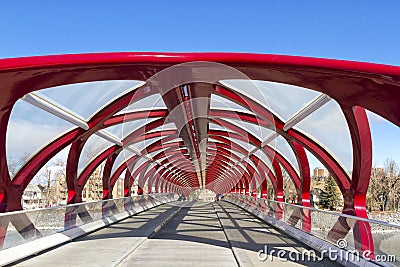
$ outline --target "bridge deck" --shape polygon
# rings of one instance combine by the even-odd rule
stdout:
[[[332,266],[336,264],[326,260],[322,262],[311,262],[291,261],[287,257],[284,262],[275,257],[271,260],[264,261],[258,260],[257,253],[267,245],[269,249],[283,249],[288,252],[299,253],[308,248],[293,239],[237,207],[225,202],[220,202],[208,204],[198,203],[176,202],[175,203],[163,205],[131,217],[121,222],[74,240],[74,241],[31,258],[17,264],[19,266],[140,266],[144,265],[151,266],[270,266],[313,266]]]

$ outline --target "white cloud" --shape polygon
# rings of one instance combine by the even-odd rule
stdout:
[[[66,131],[69,127],[69,125],[61,125],[53,126],[42,124],[44,125],[38,125],[34,124],[29,121],[21,120],[11,120],[8,126],[6,143],[7,154],[9,158],[17,158],[25,153],[32,154],[36,152],[40,148],[45,145],[57,136]]]

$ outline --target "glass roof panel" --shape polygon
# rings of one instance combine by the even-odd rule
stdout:
[[[155,120],[157,120],[157,118],[147,118],[143,119],[140,119],[131,121],[127,121],[123,123],[111,126],[104,129],[105,131],[110,133],[116,136],[122,140],[123,139],[129,135],[129,134],[143,126]],[[141,132],[139,135],[142,134]]]
[[[227,131],[228,129],[218,124],[213,123],[209,123],[209,129],[218,130],[222,130]]]
[[[275,139],[274,141],[275,148],[279,153],[283,155],[288,162],[291,163],[291,164],[298,174],[299,174],[299,166],[294,152],[292,148],[289,144],[282,136],[278,135]],[[273,147],[272,145],[269,146]]]
[[[150,153],[147,154],[152,157],[153,157],[159,153],[167,149],[168,148],[161,148],[161,149],[154,151]]]
[[[170,122],[172,123],[167,123],[160,126],[150,131],[151,132],[159,131],[170,130],[176,130],[177,128],[174,122]]]
[[[227,119],[225,118],[223,119],[234,124],[245,130],[250,133],[251,133],[257,137],[261,142],[266,138],[275,132],[271,130],[262,126],[247,122],[243,121],[239,119]]]
[[[7,160],[11,177],[15,175],[18,170],[22,167],[24,163],[40,149],[65,132],[75,127],[75,126],[22,100],[18,100],[12,109],[6,134],[6,148]]]
[[[242,160],[245,162],[245,163],[250,165],[255,169],[258,171],[259,171],[259,170],[255,164],[250,158],[246,157]]]
[[[58,86],[40,90],[37,92],[66,107],[76,113],[82,118],[87,120],[101,108],[114,99],[124,93],[129,91],[145,82],[132,80],[111,80],[109,81],[101,81],[78,83]]]
[[[229,139],[234,143],[235,143],[245,149],[247,152],[248,153],[253,149],[256,147],[251,144],[240,140],[239,140],[235,138],[227,138]],[[245,155],[246,156],[249,154]]]
[[[399,138],[400,134],[400,128],[396,125],[375,113],[368,110],[365,111],[367,115],[370,127],[372,142],[372,163],[374,168],[375,168],[374,172],[380,168],[385,168],[388,170],[390,170],[391,161],[394,160],[399,163],[400,157],[400,142]]]
[[[210,142],[217,143],[225,143],[219,140],[217,140],[212,137],[208,137],[208,139]],[[217,149],[213,146],[210,146],[206,148],[209,150],[215,150]]]
[[[225,80],[220,82],[229,87],[239,91],[239,92],[249,96],[254,100],[267,107],[276,115],[285,122],[314,99],[320,95],[319,92],[304,88],[292,85],[267,81],[251,80]]]
[[[127,149],[123,149],[118,155],[112,167],[111,175],[113,175],[116,169],[121,166],[121,164],[128,160],[130,158],[135,155],[135,153]]]
[[[166,108],[166,106],[160,94],[154,94],[152,95],[144,98],[131,104],[119,112],[118,114],[125,113],[132,111],[141,110],[145,109],[148,110],[156,108]]]
[[[140,165],[141,166],[144,162],[149,161],[145,158],[141,158],[137,161],[136,161],[133,167],[131,166],[129,166],[129,170],[130,170],[132,174],[136,171],[137,167],[138,169]],[[135,179],[136,181],[136,178]]]
[[[256,156],[261,160],[263,161],[265,165],[269,168],[274,175],[276,175],[275,170],[272,165],[272,163],[266,154],[260,150],[258,150],[253,154]]]
[[[348,172],[352,172],[353,159],[351,138],[346,120],[340,107],[335,100],[331,100],[331,101],[307,117],[293,128],[303,131],[321,144],[330,151],[331,151],[340,163],[346,168]]]
[[[224,172],[227,173],[228,171],[228,170],[235,175],[236,174],[243,175],[244,172],[243,169],[238,166],[239,165],[243,167],[243,164],[240,163],[236,165],[231,166],[233,167],[231,168]]]
[[[242,170],[241,172],[239,169],[238,169],[241,174],[243,171],[243,170],[247,172],[247,169],[244,163],[240,161],[241,162],[237,162],[239,163],[235,166],[240,166]]]
[[[228,139],[229,139],[234,143],[238,144],[239,145],[249,152],[253,149],[256,148],[255,146],[247,142],[242,141],[233,137],[229,137]]]
[[[78,166],[78,175],[80,175],[83,170],[87,165],[90,161],[91,161],[98,155],[107,148],[108,148],[116,144],[114,144],[107,140],[94,134],[86,141],[86,142],[80,156]]]
[[[230,150],[233,154],[240,158],[240,159],[247,155],[245,155],[235,150]],[[221,143],[220,141],[216,140],[211,137],[208,139],[213,142],[220,143]],[[230,140],[232,141],[230,142],[236,142],[237,140],[238,139],[233,139],[227,138]]]
[[[179,138],[175,138],[171,140],[163,142],[163,144],[167,144],[174,143],[182,142],[184,140],[182,138],[178,137]]]
[[[210,107],[212,109],[230,109],[239,111],[243,111],[248,113],[252,113],[251,111],[232,101],[220,96],[215,94],[211,94]]]
[[[148,146],[153,143],[161,139],[159,138],[161,137],[155,137],[157,138],[152,138],[139,141],[141,142],[133,143],[129,146],[132,147],[133,147],[140,151]]]

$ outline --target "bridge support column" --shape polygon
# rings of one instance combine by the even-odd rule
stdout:
[[[369,186],[372,163],[372,141],[368,119],[364,108],[356,106],[351,108],[342,108],[348,124],[353,146],[353,167],[352,178],[350,188],[343,192],[344,204],[343,213],[361,217],[368,218],[366,208],[366,194]],[[372,254],[370,258],[374,259],[374,244],[370,224],[367,222],[361,221],[353,222],[341,216],[328,234],[328,238],[333,241],[344,238],[351,229],[353,230],[355,249],[361,252],[369,250]]]
[[[295,150],[298,157],[299,167],[300,165],[301,183],[300,189],[301,197],[301,205],[305,207],[310,207],[310,171],[308,159],[304,148],[296,141],[292,140],[291,142]],[[302,209],[301,212],[302,226],[302,230],[306,232],[310,232],[312,227],[311,222],[311,213],[309,209]]]
[[[283,195],[284,197],[283,188],[283,177],[281,168],[277,160],[274,158],[272,162],[275,170],[276,178],[276,185],[275,197],[276,201],[281,202],[283,202]],[[275,216],[276,219],[279,220],[282,218],[283,212],[283,207],[282,205],[278,203],[277,206],[277,208]]]

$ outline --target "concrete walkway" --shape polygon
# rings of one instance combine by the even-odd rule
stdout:
[[[41,254],[37,256],[17,264],[16,266],[56,266],[60,267],[65,266],[83,266],[87,267],[108,266],[112,266],[119,262],[136,247],[146,240],[148,236],[152,234],[154,230],[170,216],[177,211],[183,203],[173,203],[176,205],[169,205],[165,204],[140,213],[122,221],[88,235],[78,238],[69,243]]]
[[[285,234],[262,222],[253,216],[239,208],[226,202],[218,202],[209,204],[196,203],[190,207],[184,208],[159,232],[150,239],[145,242],[119,265],[124,267],[131,266],[139,266],[143,264],[150,266],[277,266],[336,266],[336,264],[326,260],[321,262],[314,258],[310,261],[302,261],[300,253],[307,250],[303,245]],[[258,251],[265,249],[266,244],[268,252],[272,249],[286,251],[286,257],[278,257],[273,255],[264,261],[258,257]],[[290,251],[294,255],[299,256],[299,260],[292,261],[288,256]]]
[[[145,264],[148,266],[216,266],[223,267],[238,266],[217,216],[211,204],[196,203],[189,208],[182,208],[178,214],[159,232],[152,238],[143,243],[138,249],[122,262],[120,266],[139,266]]]
[[[226,202],[219,202],[213,205],[220,220],[235,256],[240,266],[333,266],[337,266],[337,264],[325,259],[321,261],[318,257],[311,257],[309,261],[307,256],[303,261],[301,252],[305,255],[313,254],[301,243],[282,232],[263,222],[246,212],[242,209]],[[268,251],[268,253],[259,255],[258,250]],[[283,251],[278,258],[278,250]],[[277,252],[272,252],[274,250]]]
[[[239,208],[226,202],[207,203],[175,202],[157,207],[129,218],[116,224],[75,240],[69,243],[19,263],[17,266],[157,266],[291,266],[336,266],[336,264],[326,260],[318,262],[310,261],[293,260],[288,257],[289,251],[295,256],[308,249],[290,237],[261,221]],[[258,251],[266,249],[285,250],[287,256],[277,257],[267,257],[265,261],[260,260]]]

